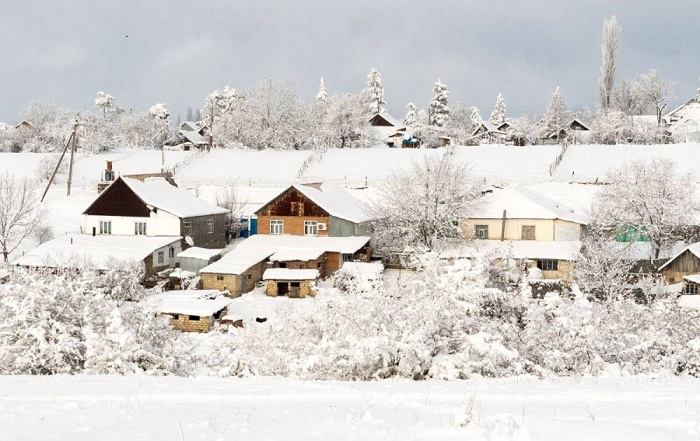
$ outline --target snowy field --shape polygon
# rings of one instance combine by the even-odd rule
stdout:
[[[37,377],[0,377],[0,438],[15,440],[57,439],[88,440],[453,440],[634,440],[638,441],[697,440],[700,435],[700,381],[680,378],[658,379],[572,379],[540,380],[520,378],[441,382],[433,381],[415,382],[404,380],[373,382],[317,382],[275,378],[215,379],[209,378],[69,376]]]

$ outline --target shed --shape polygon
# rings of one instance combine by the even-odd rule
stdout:
[[[696,295],[700,294],[700,274],[691,274],[693,275],[684,276],[682,280],[683,280],[683,286],[682,293],[690,295]]]
[[[677,283],[682,281],[684,277],[700,273],[700,242],[688,246],[671,258],[666,263],[659,267],[659,270],[668,283]]]
[[[145,300],[149,303],[155,304],[156,310],[159,315],[169,317],[171,326],[175,329],[187,332],[209,332],[213,327],[216,321],[226,314],[227,308],[231,301],[216,290],[185,290],[167,292],[150,296]]]
[[[266,294],[269,296],[287,296],[291,298],[304,298],[307,296],[315,296],[315,281],[319,276],[318,270],[312,269],[271,268],[266,270],[263,276],[263,280],[266,281]]]
[[[180,270],[192,272],[198,275],[201,269],[217,261],[221,258],[221,250],[217,249],[208,249],[195,246],[181,252],[177,255],[180,260]]]

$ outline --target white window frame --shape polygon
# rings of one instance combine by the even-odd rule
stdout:
[[[112,230],[111,226],[112,222],[110,221],[101,221],[99,222],[100,226],[100,234],[112,234]]]
[[[270,234],[277,235],[285,234],[284,233],[284,221],[282,220],[270,220]]]
[[[318,221],[304,221],[304,235],[315,236],[319,235],[318,234]]]
[[[147,235],[147,222],[142,222],[136,221],[138,222],[134,222],[135,231],[135,235]]]
[[[158,251],[157,254],[157,264],[159,264],[160,265],[165,263],[165,255],[164,251]]]
[[[556,259],[538,259],[537,264],[538,268],[542,271],[558,271],[558,260]]]
[[[192,223],[189,221],[184,221],[183,228],[184,232],[183,230],[185,236],[188,236],[192,234]]]
[[[214,232],[214,220],[212,219],[207,219],[207,234],[213,234]]]

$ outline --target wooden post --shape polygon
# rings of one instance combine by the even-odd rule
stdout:
[[[72,133],[66,145],[50,179],[40,201],[42,203],[53,181],[67,150],[69,145],[71,145],[72,140],[74,135],[74,133]]]
[[[502,223],[501,230],[501,236],[500,240],[503,241],[504,241],[505,237],[506,217],[506,210],[504,210],[503,213]]]
[[[70,196],[71,192],[72,179],[74,158],[74,153],[76,148],[77,132],[78,123],[76,118],[73,129],[72,138],[71,136],[72,141],[71,146],[71,150],[69,168],[69,172],[67,184],[67,196]]]

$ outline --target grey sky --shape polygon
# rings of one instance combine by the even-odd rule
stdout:
[[[122,107],[141,111],[158,102],[166,102],[174,118],[202,105],[207,94],[226,85],[243,90],[263,78],[290,80],[303,100],[314,98],[322,75],[330,93],[357,92],[365,87],[365,78],[372,66],[381,72],[390,113],[402,118],[408,101],[427,109],[435,80],[441,79],[451,91],[451,102],[465,101],[480,108],[485,116],[491,113],[498,92],[504,93],[509,115],[543,112],[554,89],[558,86],[569,108],[594,107],[598,103],[597,80],[599,75],[602,20],[614,13],[622,27],[617,78],[636,75],[654,67],[676,84],[674,105],[693,97],[700,86],[700,60],[697,34],[700,12],[697,0],[650,1],[557,0],[459,1],[374,0],[328,1],[145,0],[22,1],[0,0],[0,41],[4,50],[0,70],[0,121],[17,122],[31,99],[47,101],[79,111],[91,110],[96,93],[101,90],[113,95]]]

